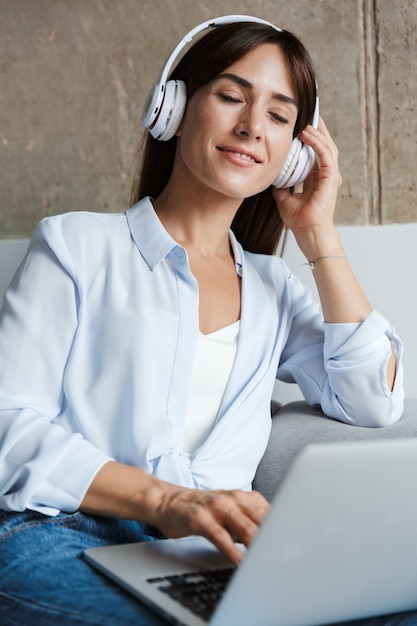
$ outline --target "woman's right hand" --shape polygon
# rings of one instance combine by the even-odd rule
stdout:
[[[150,524],[159,529],[166,537],[177,538],[192,535],[198,535],[208,538],[233,564],[238,564],[242,557],[242,552],[235,542],[249,545],[269,508],[269,504],[259,492],[245,492],[238,490],[221,490],[211,491],[185,488],[161,480],[136,467],[128,466],[111,460],[101,468],[92,482],[80,506],[80,510],[93,515],[102,515],[135,520]]]
[[[200,535],[209,539],[233,564],[238,564],[242,557],[242,552],[235,542],[249,546],[269,508],[269,504],[259,492],[245,492],[238,490],[223,490],[209,491],[194,489],[188,489],[171,485],[167,495],[162,501],[157,513],[155,524],[167,537],[175,538],[190,535]]]

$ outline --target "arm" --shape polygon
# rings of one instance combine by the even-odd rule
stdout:
[[[77,321],[77,291],[71,259],[60,235],[55,229],[54,221],[42,223],[33,236],[28,254],[5,295],[4,305],[0,313],[0,509],[20,511],[29,509],[52,515],[58,514],[59,510],[70,511],[75,510],[88,483],[108,457],[75,432],[69,432],[60,424],[64,401],[63,382],[66,365],[76,331]]]
[[[284,222],[292,231],[300,248],[308,262],[314,263],[313,271],[326,323],[341,323],[364,322],[371,312],[372,308],[356,279],[345,256],[341,241],[333,221],[338,188],[342,182],[338,166],[338,150],[321,118],[317,130],[309,126],[302,134],[302,139],[315,150],[320,164],[315,167],[305,182],[302,192],[293,194],[287,189],[274,191],[281,216]],[[387,384],[391,390],[394,386],[396,366],[396,356],[392,347],[386,370]]]

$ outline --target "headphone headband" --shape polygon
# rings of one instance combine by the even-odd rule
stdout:
[[[186,34],[173,50],[167,59],[156,83],[165,82],[177,57],[183,48],[191,42],[195,36],[206,30],[219,26],[224,25],[242,22],[247,22],[258,23],[269,26],[280,32],[283,30],[271,23],[258,18],[245,15],[228,15],[212,19],[195,27]]]

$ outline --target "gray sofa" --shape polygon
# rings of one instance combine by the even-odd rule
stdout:
[[[417,437],[417,399],[407,399],[405,403],[405,409],[402,417],[396,424],[382,428],[367,428],[351,426],[326,417],[319,409],[313,408],[301,401],[293,402],[283,406],[273,405],[272,412],[272,429],[268,446],[258,468],[253,484],[254,488],[262,493],[269,501],[277,489],[293,457],[305,446],[310,443],[320,443],[342,441],[355,441],[363,439],[398,438]]]

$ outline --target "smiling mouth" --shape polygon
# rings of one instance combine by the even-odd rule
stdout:
[[[262,162],[250,154],[237,151],[225,148],[223,148],[219,147],[218,149],[222,152],[227,152],[235,155],[239,158],[249,162],[259,163]]]

